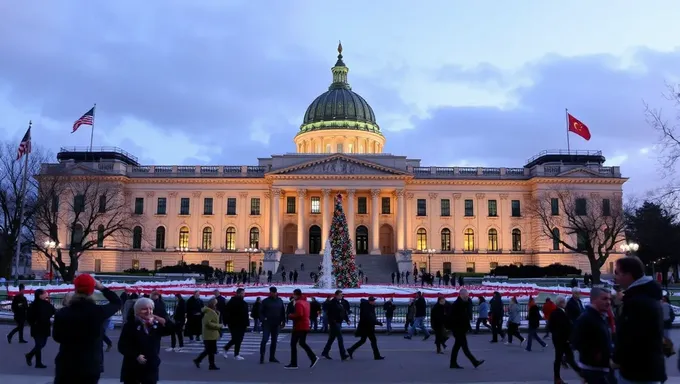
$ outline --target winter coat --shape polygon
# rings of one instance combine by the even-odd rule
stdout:
[[[490,301],[490,312],[492,317],[500,321],[503,318],[504,314],[504,305],[500,296],[494,296]]]
[[[257,302],[253,303],[250,314],[251,318],[260,320],[259,319],[260,317],[260,312],[261,302]]]
[[[31,336],[34,338],[48,338],[51,333],[51,318],[56,313],[56,309],[52,304],[44,300],[38,299],[33,301],[28,308],[27,321],[31,329]]]
[[[550,302],[545,302],[542,307],[543,316],[545,320],[549,319],[552,312],[557,308],[556,304],[552,301],[548,301]]]
[[[310,328],[310,319],[309,321],[310,308],[309,304],[304,296],[300,296],[299,298],[295,300],[294,310],[293,313],[289,314],[289,318],[293,321],[293,331],[309,332]]]
[[[519,304],[512,303],[509,305],[508,312],[508,323],[519,324],[521,324],[521,321],[520,308]]]
[[[488,319],[489,315],[489,303],[485,301],[485,302],[480,303],[478,307],[478,317],[481,319]]]
[[[186,308],[187,316],[186,327],[185,332],[187,336],[199,336],[202,332],[202,326],[201,322],[202,314],[202,309],[204,305],[203,301],[192,296],[186,302]]]
[[[260,308],[260,319],[263,324],[267,325],[278,326],[281,324],[285,324],[286,320],[286,308],[284,304],[282,299],[278,297],[268,297],[262,300]]]
[[[422,297],[418,297],[415,301],[415,318],[424,317],[426,316],[427,312],[427,305],[424,297],[420,296]]]
[[[17,322],[21,322],[26,321],[28,306],[28,302],[26,298],[23,294],[18,294],[13,297],[11,305],[11,309],[13,313],[14,320]]]
[[[222,329],[222,325],[220,322],[220,318],[219,313],[212,309],[205,306],[202,310],[203,314],[202,323],[202,334],[203,340],[209,341],[218,340],[220,339],[220,332]]]
[[[55,342],[59,343],[59,350],[55,359],[55,374],[58,379],[57,382],[78,382],[78,377],[87,376],[97,376],[101,374],[103,364],[102,341],[102,325],[121,308],[121,302],[119,296],[109,289],[104,288],[100,291],[109,303],[99,306],[91,297],[77,294],[72,297],[69,306],[61,308],[54,316],[52,335]]]
[[[537,305],[536,305],[529,307],[528,316],[529,329],[536,330],[540,327],[540,323],[541,317],[540,310]]]
[[[175,325],[179,327],[185,326],[186,318],[186,301],[182,298],[178,298],[176,302],[175,310],[174,310],[172,318]]]
[[[581,300],[576,298],[572,296],[567,302],[566,307],[566,313],[573,324],[583,312],[586,309],[583,305]]]
[[[329,301],[327,308],[327,314],[328,320],[330,324],[340,324],[344,321],[349,321],[348,315],[341,301],[335,298],[334,298]]]
[[[571,338],[571,347],[579,352],[579,361],[581,365],[600,369],[605,368],[609,368],[610,364],[611,350],[612,343],[609,326],[601,313],[591,307],[587,307],[585,311],[577,320],[572,331]]]
[[[310,320],[312,320],[317,319],[321,310],[321,306],[319,302],[315,300],[311,300],[313,301],[310,301]]]
[[[136,318],[126,323],[122,328],[118,342],[118,350],[123,356],[121,368],[120,381],[125,383],[130,382],[156,383],[159,379],[159,368],[161,361],[159,354],[160,349],[161,337],[167,335],[169,328],[161,325],[155,322],[150,326],[145,325],[140,319]],[[141,364],[137,361],[138,355],[143,355],[146,360],[146,364]]]
[[[435,303],[431,309],[430,314],[430,320],[432,329],[436,331],[436,330],[441,329],[446,327],[447,317],[447,313],[448,309],[446,304],[447,303],[443,304]]]
[[[226,317],[228,326],[230,330],[246,330],[250,323],[249,318],[248,305],[242,297],[238,296],[233,296],[227,303],[225,307],[227,312]]]
[[[389,319],[393,318],[395,308],[396,308],[395,304],[390,300],[391,301],[387,301],[383,304],[383,308],[385,315],[386,318]]]
[[[471,328],[468,310],[469,304],[460,297],[459,297],[451,304],[449,320],[449,328],[455,336],[459,337],[466,334]]]
[[[375,326],[383,324],[377,320],[375,309],[375,305],[370,303],[367,299],[362,299],[360,302],[360,318],[356,330],[355,335],[359,337],[375,334]]]

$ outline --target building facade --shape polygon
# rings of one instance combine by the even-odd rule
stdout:
[[[335,196],[341,196],[356,254],[400,256],[409,255],[408,263],[433,270],[487,272],[499,265],[516,264],[548,265],[556,262],[589,268],[586,257],[568,250],[544,236],[526,213],[526,208],[539,193],[558,187],[607,201],[621,201],[623,182],[619,167],[606,167],[601,152],[544,152],[531,159],[522,167],[501,167],[495,168],[422,166],[418,160],[383,152],[386,141],[369,104],[350,87],[340,45],[337,63],[332,69],[333,81],[328,90],[315,99],[308,108],[294,141],[297,152],[258,159],[258,165],[140,165],[135,157],[119,149],[96,149],[92,151],[62,148],[56,164],[43,164],[41,176],[81,175],[121,184],[129,208],[138,221],[128,241],[105,241],[84,252],[80,259],[80,270],[106,272],[137,268],[154,269],[179,262],[204,263],[229,271],[260,265],[265,253],[273,257],[322,253],[329,232]],[[34,269],[44,269],[47,265],[43,256],[34,255]],[[59,228],[60,239],[71,239],[70,228]],[[612,270],[609,262],[602,270]]]

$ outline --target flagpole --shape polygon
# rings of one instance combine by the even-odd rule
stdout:
[[[90,152],[92,152],[93,144],[93,136],[95,120],[96,108],[96,102],[93,107],[92,114],[91,134],[90,147]]]
[[[565,115],[566,131],[567,141],[568,151],[568,155],[570,151],[569,128],[569,125],[568,110],[569,109],[565,108]]]
[[[17,200],[20,204],[19,211],[19,218],[17,231],[17,235],[15,254],[15,272],[16,280],[19,281],[19,272],[21,248],[21,239],[22,227],[25,205],[24,201],[26,189],[27,178],[28,158],[31,151],[27,151],[24,156],[25,157],[20,195]],[[32,125],[32,121],[29,121],[29,131]]]

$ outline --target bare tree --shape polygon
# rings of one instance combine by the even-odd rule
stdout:
[[[17,237],[21,229],[21,242],[22,248],[30,247],[33,240],[34,218],[35,206],[37,198],[37,182],[34,176],[39,172],[41,163],[45,162],[47,157],[44,151],[38,147],[33,147],[28,159],[26,189],[23,201],[24,205],[24,217],[20,218],[20,206],[22,182],[25,164],[24,159],[16,161],[18,142],[6,142],[0,144],[0,276],[9,277],[16,251]]]
[[[589,262],[594,284],[600,282],[600,270],[619,243],[625,240],[624,234],[626,226],[623,204],[620,197],[607,197],[608,203],[601,197],[563,189],[545,192],[533,199],[528,208],[538,240],[548,239],[552,242],[558,242],[560,246],[574,252],[585,255]]]
[[[79,259],[84,252],[104,244],[118,248],[129,248],[131,244],[133,229],[137,224],[136,218],[126,197],[122,183],[118,180],[101,175],[72,176],[66,175],[52,175],[39,176],[38,202],[35,217],[36,237],[35,248],[39,253],[43,254],[65,281],[72,281],[79,266]],[[46,246],[45,241],[50,241],[62,245],[53,250]]]

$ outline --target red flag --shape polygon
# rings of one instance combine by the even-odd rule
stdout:
[[[568,131],[572,132],[580,136],[586,140],[586,141],[590,140],[591,136],[589,129],[587,126],[570,114],[568,112]]]

